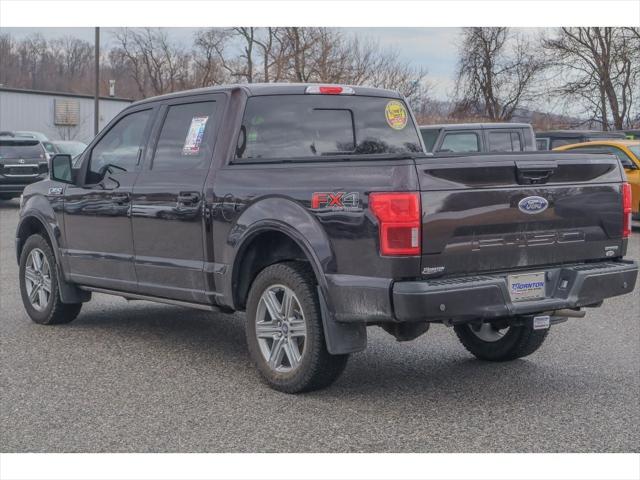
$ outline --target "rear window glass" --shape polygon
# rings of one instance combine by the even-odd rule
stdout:
[[[441,145],[438,152],[457,152],[461,153],[470,152],[479,152],[479,139],[477,133],[449,133],[445,135],[442,145]]]
[[[302,95],[254,96],[248,99],[236,150],[236,159],[286,159],[359,154],[377,154],[419,152],[421,148],[417,131],[406,106],[401,100],[374,97],[354,96]]]
[[[421,129],[421,133],[425,147],[426,152],[432,152],[438,137],[442,129]]]
[[[44,153],[42,147],[37,143],[29,145],[22,144],[0,143],[0,159],[37,158],[44,158]]]
[[[519,134],[514,131],[493,131],[489,133],[489,152],[499,152],[522,151],[522,147]]]

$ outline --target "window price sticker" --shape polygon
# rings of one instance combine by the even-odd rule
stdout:
[[[182,155],[196,155],[200,152],[200,148],[204,135],[205,128],[209,117],[205,116],[203,117],[193,117],[188,131],[182,151]]]

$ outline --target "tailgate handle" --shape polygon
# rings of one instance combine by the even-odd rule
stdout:
[[[517,178],[519,184],[545,184],[554,173],[558,166],[557,162],[553,161],[537,162],[531,162],[515,161],[516,166]]]

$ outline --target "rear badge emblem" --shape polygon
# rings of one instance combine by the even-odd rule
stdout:
[[[538,196],[531,196],[523,198],[518,204],[518,207],[520,211],[526,214],[537,214],[542,212],[546,210],[549,206],[549,202],[545,198]]]
[[[21,158],[20,157],[19,162],[20,164],[24,164],[25,162],[25,160]]]

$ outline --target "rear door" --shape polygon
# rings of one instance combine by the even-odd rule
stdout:
[[[135,250],[135,267],[140,293],[167,298],[196,302],[205,302],[204,263],[204,211],[203,188],[211,164],[219,116],[224,105],[224,95],[207,95],[171,100],[163,106],[154,133],[154,144],[147,157],[145,167],[134,186],[132,213]]]
[[[422,274],[460,274],[531,268],[541,266],[617,257],[623,254],[621,197],[620,188],[622,173],[614,156],[563,153],[523,154],[516,155],[490,155],[421,159],[416,161],[420,185],[423,214],[422,239]]]

